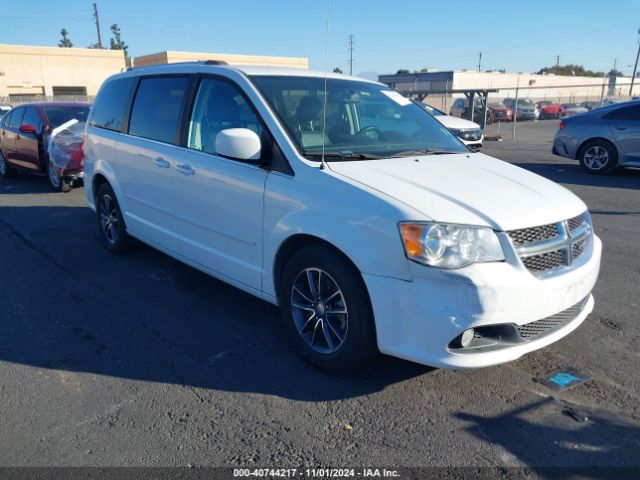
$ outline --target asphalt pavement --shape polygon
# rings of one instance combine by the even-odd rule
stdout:
[[[500,127],[504,142],[486,142],[485,152],[559,182],[580,196],[590,207],[596,232],[604,242],[602,271],[594,292],[596,309],[578,330],[550,347],[503,366],[463,372],[436,370],[384,356],[352,376],[333,377],[308,366],[286,341],[276,308],[142,245],[124,256],[111,255],[99,244],[94,215],[86,206],[82,187],[67,193],[51,193],[44,178],[21,175],[15,180],[0,180],[0,466],[267,466],[271,467],[336,466],[640,466],[640,170],[625,170],[601,177],[584,174],[575,162],[550,155],[556,121],[519,123],[515,141],[507,124]],[[592,380],[558,393],[533,380],[536,376],[568,367],[592,376]],[[588,420],[580,423],[569,410],[584,412]]]

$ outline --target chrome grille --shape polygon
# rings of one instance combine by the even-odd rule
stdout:
[[[515,245],[521,245],[554,238],[558,236],[558,231],[557,224],[550,224],[541,226],[516,230],[508,232],[508,233]]]
[[[558,251],[548,252],[543,254],[526,257],[522,259],[523,262],[528,269],[537,272],[555,269],[561,266],[563,259],[563,254],[562,250],[556,250]]]
[[[592,229],[589,214],[585,213],[561,222],[528,228],[520,229],[506,232],[511,240],[517,253],[525,266],[529,270],[535,275],[540,276],[571,266],[574,260],[584,252],[592,235]]]
[[[548,317],[523,325],[517,326],[518,333],[522,338],[527,340],[546,334],[551,333],[552,331],[560,328],[571,321],[576,318],[581,311],[588,297],[563,311]]]
[[[568,225],[570,231],[573,231],[580,227],[584,222],[584,214],[580,215],[572,218],[567,221]]]

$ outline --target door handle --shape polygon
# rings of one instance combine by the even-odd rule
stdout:
[[[181,173],[185,175],[193,175],[196,173],[195,172],[191,166],[187,164],[179,164],[181,165],[176,165],[176,170]]]
[[[154,159],[153,162],[157,167],[162,168],[170,168],[170,162],[160,157],[158,157]]]

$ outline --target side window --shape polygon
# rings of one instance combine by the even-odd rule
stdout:
[[[33,107],[27,107],[25,114],[21,123],[23,125],[29,124],[35,126],[37,134],[41,132],[42,123],[41,118],[37,109]]]
[[[10,111],[6,114],[5,115],[2,122],[3,126],[8,127],[10,124],[10,120],[14,110]]]
[[[164,77],[143,78],[140,82],[133,104],[129,126],[129,134],[168,143],[176,143],[177,132],[180,121],[181,106],[189,83],[189,77],[180,77],[166,76]]]
[[[640,121],[640,105],[633,105],[616,109],[610,112],[603,116],[604,119],[620,120],[635,121]]]
[[[14,128],[19,128],[22,124],[22,120],[25,110],[25,108],[18,108],[13,111],[11,118],[9,120],[9,127]]]
[[[135,82],[135,78],[130,77],[111,81],[102,87],[92,106],[89,122],[90,125],[112,130],[119,130],[121,125],[125,109]]]
[[[253,130],[258,136],[262,137],[262,127],[257,117],[237,87],[227,82],[215,79],[206,78],[200,83],[189,122],[188,147],[209,153],[215,154],[215,140],[218,133],[224,129],[233,128],[247,128]]]

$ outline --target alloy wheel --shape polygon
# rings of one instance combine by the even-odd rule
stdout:
[[[346,302],[343,294],[336,281],[326,271],[316,268],[307,268],[298,274],[293,283],[290,300],[292,314],[297,331],[307,345],[317,352],[324,354],[330,354],[338,351],[346,339],[348,328],[348,314]]]
[[[106,239],[109,244],[114,244],[118,239],[118,226],[120,221],[115,202],[109,194],[105,194],[101,198],[99,206],[99,211],[101,227]]]
[[[55,188],[59,188],[61,184],[61,180],[57,173],[56,174],[56,169],[55,164],[51,161],[49,162],[48,171],[48,175],[51,185]]]
[[[594,170],[600,170],[605,167],[609,159],[609,155],[606,149],[598,145],[594,145],[587,149],[584,155],[584,163],[589,169]]]

